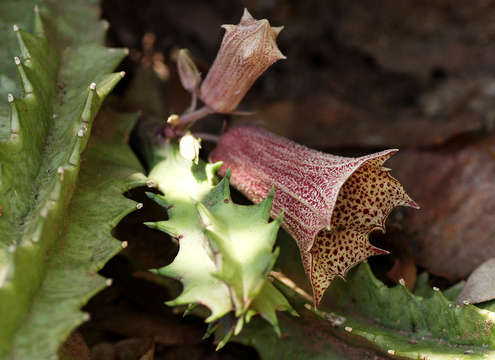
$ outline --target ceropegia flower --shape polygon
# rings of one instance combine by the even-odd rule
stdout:
[[[231,183],[256,204],[266,197],[273,185],[275,189],[272,211],[273,218],[284,212],[282,225],[293,237],[299,246],[305,270],[312,284],[315,307],[319,304],[325,290],[336,276],[344,277],[349,269],[369,256],[388,253],[368,243],[368,234],[375,230],[384,230],[385,221],[392,208],[401,205],[419,207],[406,193],[400,183],[381,165],[397,151],[392,149],[356,158],[347,158],[318,152],[256,127],[244,126],[231,129],[223,135],[217,147],[211,156],[211,160],[224,162],[219,171],[223,175],[228,168],[232,169]]]
[[[200,88],[200,98],[209,108],[219,113],[229,113],[235,110],[237,106],[256,79],[271,65],[278,60],[286,58],[278,48],[275,40],[283,27],[271,27],[267,19],[255,20],[246,9],[238,25],[222,25],[226,31],[219,51],[214,62]]]

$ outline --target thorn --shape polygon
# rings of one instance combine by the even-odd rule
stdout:
[[[123,51],[124,49],[124,54],[127,55],[129,55],[129,51],[130,52],[128,48],[124,48]]]
[[[88,313],[84,313],[83,316],[83,321],[85,321],[85,322],[90,320],[90,314]]]
[[[30,95],[33,91],[33,87],[25,72],[24,68],[22,65],[20,58],[16,56],[15,58],[14,56],[14,61],[17,67],[17,69],[23,88],[25,93]]]
[[[57,172],[60,176],[60,180],[63,180],[64,176],[64,171],[65,171],[63,167],[59,166],[61,167],[58,167]]]
[[[83,137],[87,131],[87,127],[84,123],[81,128],[78,130],[77,135],[79,137]]]
[[[399,284],[403,286],[407,285],[406,284],[404,279],[402,278],[399,279]]]
[[[463,300],[462,302],[464,305],[468,305],[471,303],[467,300]]]
[[[105,283],[107,287],[110,287],[112,285],[113,281],[113,279],[109,278],[107,279],[106,279]]]
[[[120,73],[119,71],[119,75],[123,78],[126,74],[125,71],[121,71]]]
[[[433,291],[439,291],[439,288],[437,287],[433,287]]]
[[[84,123],[89,123],[94,116],[96,103],[95,91],[96,87],[96,83],[92,82],[89,87],[89,92],[87,96],[81,116],[81,121]]]
[[[14,97],[10,92],[7,97],[9,103],[12,103],[14,101]]]
[[[388,354],[393,355],[395,355],[395,350],[390,349],[386,352],[388,352]]]
[[[13,30],[14,32],[18,32],[19,31],[19,27],[15,24],[13,26]]]
[[[123,249],[127,248],[128,244],[128,242],[127,241],[123,241],[121,244],[121,246]]]
[[[137,203],[136,205],[136,209],[139,210],[143,208],[143,204],[141,203]]]
[[[346,326],[345,329],[345,331],[350,332],[348,333],[352,332],[353,328],[352,330],[352,327]]]

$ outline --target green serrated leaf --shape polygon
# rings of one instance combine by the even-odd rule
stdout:
[[[0,52],[0,97],[4,99],[0,104],[0,205],[2,209],[0,220],[0,317],[2,321],[0,328],[0,359],[10,355],[13,343],[24,342],[21,328],[32,319],[32,311],[48,278],[48,270],[53,261],[52,257],[65,231],[65,219],[77,181],[82,152],[86,147],[94,118],[104,98],[124,74],[109,74],[125,55],[125,51],[102,47],[106,25],[98,20],[99,14],[96,1],[44,2],[22,0],[18,1],[8,0],[0,2],[0,29],[5,51]],[[56,345],[63,341],[67,325],[52,327],[60,330],[54,338]],[[66,319],[73,327],[82,321],[81,313]],[[79,306],[85,301],[83,297],[77,300]],[[45,333],[38,333],[34,336],[43,337]],[[75,278],[71,284],[79,282]],[[51,345],[46,351],[53,350]]]
[[[370,351],[378,351],[383,357],[392,358],[431,359],[487,359],[495,356],[495,350],[493,346],[495,313],[470,305],[457,307],[452,298],[463,284],[457,284],[445,291],[451,300],[440,291],[429,286],[427,273],[418,276],[414,294],[410,293],[404,285],[389,288],[375,278],[367,262],[351,270],[346,281],[340,279],[330,286],[328,296],[320,311],[314,309],[300,293],[303,289],[277,282],[289,298],[293,298],[301,317],[297,322],[282,313],[278,316],[284,335],[279,339],[269,335],[269,327],[257,321],[246,327],[242,334],[233,340],[255,346],[263,359],[298,358],[302,359],[339,358],[368,358]],[[293,242],[283,231],[278,240],[282,251],[277,266],[304,288],[308,288],[302,264],[297,259],[298,254]]]
[[[253,315],[260,314],[279,332],[275,311],[280,310],[293,311],[286,299],[267,279],[267,274],[271,269],[278,255],[278,251],[273,252],[273,247],[281,219],[269,222],[272,194],[263,202],[257,205],[245,206],[234,204],[230,196],[228,176],[214,186],[215,178],[214,173],[219,164],[206,164],[201,161],[197,165],[181,156],[175,143],[165,144],[160,156],[163,160],[155,165],[149,176],[150,180],[156,183],[164,195],[148,194],[151,198],[169,211],[169,220],[146,224],[149,226],[161,230],[179,239],[179,252],[173,263],[154,272],[178,279],[184,284],[184,290],[177,299],[167,303],[171,305],[181,305],[189,303],[199,303],[205,305],[212,311],[206,322],[218,321],[215,327],[220,349],[233,334],[238,334]]]
[[[174,300],[166,303],[171,306],[193,303],[202,304],[209,308],[212,314],[205,321],[210,322],[221,317],[233,309],[227,285],[213,275],[216,271],[213,255],[207,238],[204,233],[201,220],[195,205],[203,200],[214,187],[215,180],[212,175],[211,167],[207,167],[201,160],[198,165],[181,157],[177,144],[171,143],[165,145],[161,150],[160,156],[162,160],[155,165],[149,175],[150,181],[155,183],[164,195],[148,195],[159,204],[168,209],[169,220],[155,223],[147,223],[147,225],[166,232],[179,239],[180,243],[179,253],[171,264],[154,272],[180,280],[184,284],[183,292]]]
[[[12,357],[22,359],[52,359],[62,340],[67,337],[74,328],[87,319],[87,315],[79,310],[92,296],[105,287],[111,284],[111,280],[101,277],[97,273],[107,261],[122,249],[123,243],[112,238],[111,231],[125,215],[136,209],[136,203],[124,197],[122,193],[134,187],[144,185],[146,179],[141,173],[141,166],[128,146],[126,141],[137,117],[132,114],[120,115],[107,110],[102,112],[97,120],[95,133],[82,157],[82,165],[77,188],[69,206],[69,212],[65,218],[66,225],[48,262],[45,277],[33,301],[28,317],[22,324],[15,334]]]
[[[494,355],[495,345],[494,313],[479,309],[472,305],[459,306],[446,298],[440,290],[433,290],[430,297],[424,298],[410,293],[406,287],[401,285],[389,288],[374,277],[368,264],[364,263],[352,271],[346,282],[339,280],[331,286],[329,300],[326,304],[331,310],[347,318],[345,326],[352,328],[352,334],[366,339],[386,352],[391,350],[395,355],[415,359],[424,356],[428,358],[480,358],[486,354]]]
[[[375,278],[368,264],[364,263],[350,271],[346,281],[338,279],[329,287],[327,300],[323,306],[326,310],[316,310],[301,300],[297,308],[303,318],[298,322],[292,321],[282,314],[278,317],[284,326],[284,336],[280,339],[268,336],[266,327],[257,322],[254,327],[248,327],[236,340],[256,347],[264,359],[290,358],[291,354],[298,354],[297,359],[322,359],[321,351],[329,352],[329,358],[342,358],[340,341],[344,341],[355,348],[355,352],[370,351],[360,348],[377,349],[384,356],[392,358],[428,359],[487,359],[495,356],[495,333],[494,327],[495,313],[471,305],[459,306],[448,300],[438,289],[426,291],[427,277],[422,276],[422,293],[425,297],[411,294],[405,286],[399,285],[390,289]],[[308,309],[319,318],[308,315]],[[277,353],[273,348],[282,349]]]
[[[214,275],[227,284],[232,291],[232,295],[237,317],[246,312],[254,298],[258,295],[266,280],[266,274],[271,268],[278,254],[272,252],[281,219],[268,223],[273,193],[264,201],[258,205],[242,206],[233,203],[230,195],[229,174],[219,183],[197,207],[202,221],[205,227],[205,233],[210,241],[210,245],[216,254],[215,260],[217,270]]]

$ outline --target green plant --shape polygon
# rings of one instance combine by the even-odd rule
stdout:
[[[103,47],[106,23],[98,21],[97,1],[46,2],[6,0],[0,4],[0,32],[7,41],[0,58],[0,97],[8,101],[0,105],[0,359],[54,359],[71,331],[90,317],[80,309],[93,295],[113,282],[97,274],[106,262],[127,245],[113,238],[111,231],[124,216],[143,206],[122,196],[127,190],[146,185],[160,193],[150,192],[146,195],[166,210],[169,218],[145,223],[148,227],[162,231],[178,241],[179,252],[169,265],[151,270],[154,274],[181,281],[183,291],[166,305],[204,316],[209,336],[214,333],[220,349],[231,339],[257,348],[263,359],[290,358],[346,358],[349,344],[390,357],[429,359],[480,359],[495,355],[494,312],[471,305],[459,306],[452,301],[462,285],[441,292],[429,287],[425,276],[419,278],[413,293],[402,284],[389,288],[376,278],[367,262],[349,270],[369,256],[388,253],[368,243],[369,232],[384,229],[385,219],[396,205],[418,206],[382,165],[396,150],[388,150],[353,159],[323,154],[254,127],[234,127],[222,135],[209,163],[200,159],[201,137],[190,129],[195,122],[212,113],[232,114],[255,80],[272,64],[284,58],[275,41],[283,27],[271,27],[267,20],[256,20],[245,10],[239,25],[224,25],[226,32],[216,59],[204,81],[187,51],[178,51],[178,69],[181,82],[192,97],[191,106],[181,115],[170,115],[168,123],[144,134],[146,147],[141,149],[150,170],[148,177],[126,142],[138,116],[101,108],[104,99],[125,74],[112,72],[126,54],[126,50]],[[231,184],[256,204],[240,205],[231,200]],[[294,237],[299,249],[278,234],[281,226]],[[307,275],[314,297],[308,296],[299,286]],[[295,278],[288,282],[282,273],[290,273]],[[205,106],[197,109],[198,98]]]
[[[104,23],[98,21],[98,12],[86,1],[74,1],[69,4],[44,4],[37,7],[34,1],[0,3],[0,16],[2,24],[2,37],[9,40],[0,60],[1,78],[0,93],[9,103],[0,107],[0,160],[1,164],[0,201],[2,212],[0,225],[0,358],[53,358],[62,342],[74,328],[88,317],[79,310],[90,296],[105,286],[106,280],[95,274],[106,261],[121,249],[121,243],[111,238],[110,230],[123,216],[134,208],[133,202],[116,195],[143,181],[143,177],[132,175],[142,169],[123,141],[133,121],[129,116],[123,117],[120,125],[110,125],[119,118],[114,115],[107,119],[112,130],[91,141],[88,151],[81,155],[87,144],[95,116],[104,98],[122,77],[121,73],[109,74],[126,54],[124,50],[103,48]],[[100,174],[103,164],[108,171]],[[19,76],[19,87],[15,79]]]

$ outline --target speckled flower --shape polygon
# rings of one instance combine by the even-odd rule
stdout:
[[[392,209],[400,205],[418,207],[416,203],[406,194],[402,186],[381,165],[398,150],[388,150],[356,158],[347,158],[318,152],[256,127],[244,126],[231,129],[223,135],[217,147],[211,156],[211,160],[224,162],[219,171],[223,175],[228,168],[232,169],[231,183],[256,204],[263,200],[274,185],[275,193],[271,215],[275,217],[284,212],[283,226],[293,237],[299,246],[305,270],[312,284],[315,307],[319,304],[324,292],[336,276],[344,277],[349,269],[370,256],[388,253],[368,243],[368,234],[375,230],[384,231],[385,220]]]
[[[267,19],[255,20],[246,9],[238,25],[225,25],[221,26],[226,30],[220,49],[214,62],[200,88],[200,99],[212,110],[219,113],[229,113],[235,110],[242,99],[257,78],[273,63],[285,57],[277,47],[276,39],[283,27],[271,27]]]

